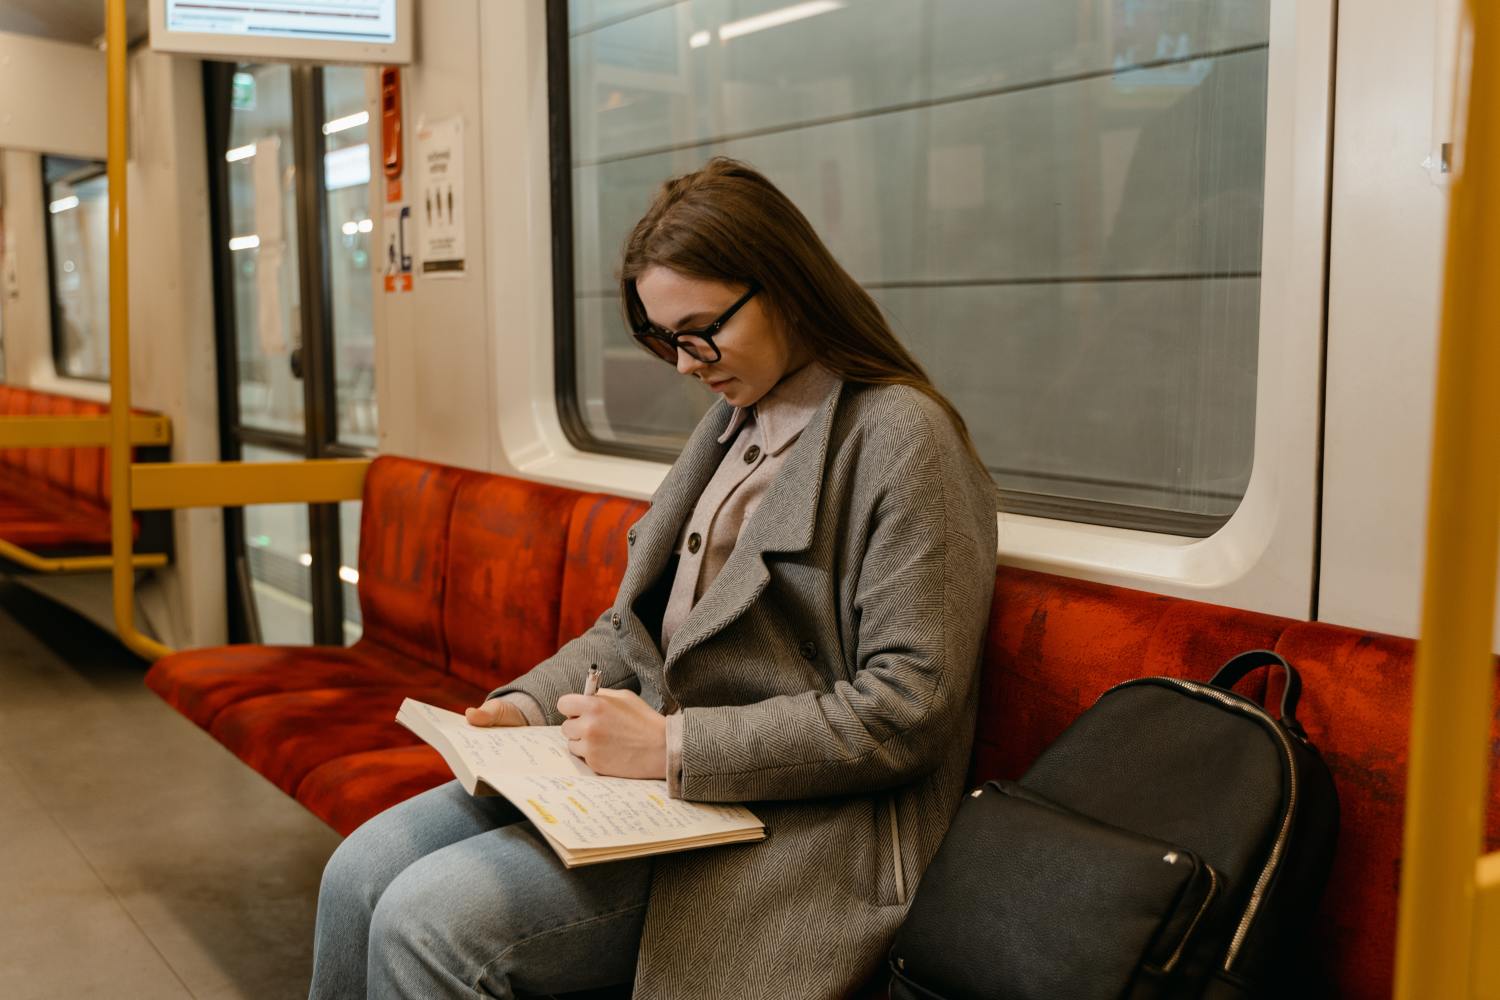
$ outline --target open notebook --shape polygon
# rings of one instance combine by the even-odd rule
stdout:
[[[541,831],[567,867],[641,856],[764,839],[764,825],[744,806],[695,803],[669,798],[665,781],[599,776],[569,751],[560,727],[473,727],[459,714],[408,698],[399,709],[395,719],[437,750],[466,789],[473,795],[504,795]]]

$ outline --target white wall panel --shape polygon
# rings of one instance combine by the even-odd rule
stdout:
[[[474,468],[487,468],[496,431],[494,390],[489,361],[491,349],[487,324],[486,256],[480,80],[481,64],[497,57],[480,47],[480,0],[446,0],[417,6],[417,61],[402,70],[403,126],[406,139],[403,186],[416,215],[423,195],[418,185],[415,135],[423,123],[462,116],[465,132],[463,169],[466,198],[463,214],[467,246],[467,272],[460,278],[425,278],[417,274],[412,292],[386,293],[377,283],[374,315],[377,344],[376,379],[381,451]],[[384,185],[377,176],[372,204],[384,205]],[[414,218],[412,236],[419,235],[421,222]]]
[[[0,148],[98,158],[105,156],[105,58],[102,52],[90,47],[0,32]]]
[[[1333,174],[1321,566],[1318,618],[1333,623],[1409,636],[1418,632],[1437,338],[1447,199],[1424,165],[1433,137],[1437,10],[1433,5],[1387,0],[1340,4]]]

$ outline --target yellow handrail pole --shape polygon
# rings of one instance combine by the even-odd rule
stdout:
[[[0,447],[15,448],[48,447],[93,447],[109,445],[112,421],[109,415],[57,415],[53,416],[16,415],[0,417]],[[165,445],[171,442],[171,422],[162,416],[133,414],[130,419],[130,442],[136,445]]]
[[[1480,858],[1476,866],[1477,898],[1475,923],[1474,973],[1474,1000],[1500,1000],[1500,948],[1493,945],[1486,947],[1484,942],[1500,943],[1500,850]]]
[[[99,555],[51,557],[40,556],[10,542],[0,539],[0,556],[25,568],[39,573],[81,573],[107,571],[112,570],[114,563],[113,556]],[[135,554],[131,560],[135,568],[159,568],[168,565],[167,555],[160,553]]]
[[[132,511],[130,493],[130,396],[127,231],[127,53],[125,0],[106,0],[110,313],[110,407],[111,427],[109,457],[111,484],[111,537],[113,608],[117,632],[124,645],[153,661],[173,651],[137,631],[134,621],[134,569],[132,565]]]
[[[276,462],[144,463],[131,466],[132,509],[149,510],[236,506],[270,503],[328,503],[359,499],[371,460],[340,458]]]
[[[1471,80],[1467,103],[1467,126],[1460,146],[1460,173],[1452,184],[1438,369],[1421,635],[1417,647],[1394,991],[1397,1000],[1472,998],[1476,865],[1483,843],[1483,807],[1488,775],[1488,737],[1494,678],[1490,652],[1495,608],[1497,536],[1500,532],[1500,394],[1494,390],[1500,371],[1500,170],[1500,52],[1496,51],[1500,5],[1466,0],[1472,31]]]

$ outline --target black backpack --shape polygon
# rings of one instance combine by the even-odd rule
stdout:
[[[1309,978],[1301,950],[1332,864],[1339,805],[1331,775],[1294,716],[1302,685],[1296,671],[1273,651],[1245,652],[1226,663],[1208,684],[1166,677],[1136,679],[1110,688],[1047,749],[1019,782],[990,781],[966,797],[921,884],[890,952],[892,1000],[1116,1000],[1326,996],[1327,985]],[[1231,688],[1253,669],[1279,665],[1287,676],[1278,719]]]

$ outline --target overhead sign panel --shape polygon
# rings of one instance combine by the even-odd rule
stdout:
[[[208,57],[368,63],[407,63],[411,61],[412,0],[151,0],[151,48]]]

